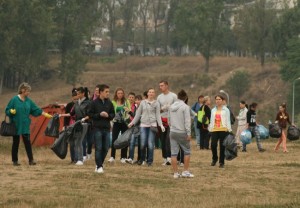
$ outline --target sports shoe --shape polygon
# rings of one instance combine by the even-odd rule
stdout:
[[[175,174],[174,172],[173,178],[176,179],[180,178],[181,176],[177,171]]]
[[[258,150],[260,151],[258,152],[265,152],[266,150],[262,148]]]
[[[224,168],[224,164],[220,163],[219,166],[219,168]]]
[[[126,159],[125,158],[121,158],[120,162],[124,164],[125,162],[126,164]]]
[[[140,165],[144,165],[146,163],[144,161],[140,160],[139,160],[137,164]]]
[[[188,178],[192,178],[195,176],[188,171],[183,171],[181,175],[183,177]]]
[[[164,157],[162,165],[166,165],[167,161],[166,157],[165,159]]]
[[[125,162],[129,164],[133,164],[133,161],[130,157],[129,159],[125,159]]]
[[[100,168],[97,168],[95,172],[98,173],[102,173],[100,174],[104,173],[103,167],[98,167]]]
[[[180,167],[183,167],[184,165],[184,163],[180,163]]]
[[[87,160],[87,156],[83,156],[83,161],[86,161]]]
[[[36,162],[32,160],[33,161],[29,161],[29,165],[36,165]]]
[[[211,166],[215,166],[217,161],[212,161]]]
[[[111,158],[107,161],[111,163],[115,161],[116,160],[112,157],[109,157]]]
[[[242,149],[242,152],[247,152],[247,150],[246,149]]]
[[[83,164],[83,161],[78,160],[75,164],[75,165],[80,166],[84,165]]]
[[[90,160],[92,156],[91,154],[87,154],[87,160]]]

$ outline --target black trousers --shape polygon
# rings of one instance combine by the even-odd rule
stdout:
[[[210,136],[208,130],[200,128],[200,149],[209,149]]]
[[[112,135],[112,142],[111,153],[111,157],[115,158],[116,153],[116,149],[115,149],[113,144],[114,142],[115,141],[116,141],[118,137],[120,132],[121,132],[121,134],[125,132],[128,128],[126,124],[125,123],[121,123],[115,122],[114,124],[113,122]],[[127,158],[128,147],[121,149],[121,158]]]
[[[27,155],[29,162],[33,161],[33,156],[31,144],[30,139],[30,134],[24,134],[22,135],[23,141]],[[12,161],[14,162],[18,162],[18,152],[20,140],[20,135],[15,135],[17,136],[13,136],[12,153]]]
[[[158,128],[160,132],[159,131],[160,135],[161,145],[162,153],[162,157],[165,158],[171,157],[171,153],[170,138],[170,127],[165,127],[165,132],[161,132],[161,130],[162,129]]]
[[[225,138],[229,133],[224,131],[219,131],[215,132],[211,132],[211,141],[212,159],[213,161],[217,162],[219,158],[219,163],[221,164],[225,164],[224,157],[225,159],[225,145],[224,147],[223,142]],[[217,147],[218,149],[218,140],[219,142],[220,149],[219,154],[220,159],[219,157],[218,159]]]

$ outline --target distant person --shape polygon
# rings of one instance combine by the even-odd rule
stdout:
[[[283,147],[283,152],[286,153],[288,152],[286,145],[287,137],[287,124],[288,124],[292,125],[289,118],[289,115],[286,110],[286,104],[284,103],[279,106],[279,110],[276,116],[276,121],[279,125],[282,131],[281,137],[279,139],[274,149],[274,151],[280,150],[279,149],[281,142]]]
[[[121,88],[117,88],[114,94],[114,97],[112,101],[114,107],[115,113],[115,118],[113,119],[112,136],[112,144],[117,140],[118,137],[120,133],[124,133],[128,128],[127,126],[130,121],[129,119],[130,119],[128,112],[129,112],[131,107],[129,101],[126,99],[124,90]],[[121,163],[126,163],[128,147],[124,147],[126,148],[121,149],[121,160],[120,158]],[[115,162],[116,150],[113,145],[112,145],[111,150],[111,156],[109,160],[107,161],[111,162]]]
[[[240,100],[240,109],[239,114],[236,118],[238,122],[238,126],[236,134],[236,142],[239,147],[241,146],[241,139],[240,141],[241,134],[243,131],[247,129],[247,114],[248,110],[246,102],[242,100],[241,102]]]
[[[259,152],[263,152],[266,150],[262,148],[262,147],[260,139],[260,133],[259,133],[257,121],[256,116],[256,111],[258,104],[254,102],[248,107],[250,108],[247,113],[247,129],[252,133],[250,134],[255,135],[257,146]],[[245,142],[244,144],[243,142],[243,147],[242,152],[246,152],[247,151]]]
[[[189,168],[191,149],[190,140],[191,142],[191,118],[190,107],[186,104],[188,97],[185,91],[181,90],[177,95],[179,99],[170,106],[168,116],[169,120],[168,120],[170,128],[170,137],[172,165],[174,174],[173,175],[174,178],[179,178],[180,176],[190,178],[195,177],[191,172],[190,174]],[[180,175],[178,171],[177,160],[177,156],[181,147],[184,153],[184,170]]]
[[[209,96],[205,96],[203,100],[202,106],[200,108],[198,112],[202,111],[204,112],[204,116],[206,121],[205,123],[202,122],[199,129],[200,131],[200,149],[204,149],[209,150],[210,138],[209,132],[208,130],[208,126],[210,122],[211,115],[211,111],[210,107],[209,107],[211,103],[210,98]]]
[[[94,137],[95,149],[95,160],[96,164],[95,173],[104,173],[103,164],[109,149],[110,143],[110,131],[111,127],[110,122],[115,116],[115,112],[114,107],[112,103],[109,99],[109,86],[104,84],[99,85],[99,97],[91,103],[90,111],[88,113],[92,121],[92,129]]]
[[[154,88],[149,88],[147,96],[147,99],[143,100],[137,110],[134,119],[132,120],[128,126],[129,128],[133,126],[133,125],[137,125],[140,120],[140,136],[141,144],[140,148],[141,154],[141,158],[138,162],[138,165],[143,165],[146,158],[145,154],[145,150],[147,147],[147,155],[148,153],[147,162],[148,166],[152,166],[154,159],[154,142],[156,131],[153,129],[157,129],[158,125],[164,133],[165,129],[162,123],[160,115],[160,104],[155,99],[155,92]]]
[[[200,133],[200,129],[196,126],[198,126],[197,123],[198,119],[197,118],[197,114],[194,118],[194,128],[196,139],[196,144],[199,149],[200,147],[200,139],[201,141]],[[202,95],[201,94],[198,98],[197,102],[195,102],[193,106],[190,108],[196,113],[198,113],[199,110],[203,104],[203,102],[204,96]]]
[[[177,95],[169,90],[169,85],[167,81],[163,80],[164,81],[160,81],[159,86],[161,93],[157,98],[157,100],[160,105],[160,107],[161,119],[166,132],[159,132],[160,134],[162,152],[162,156],[164,160],[163,165],[171,165],[171,154],[170,139],[169,135],[170,131],[170,129],[168,125],[168,114],[169,108],[177,99]]]
[[[31,121],[30,116],[31,115],[35,117],[42,115],[47,118],[51,118],[53,116],[45,112],[34,103],[29,97],[31,90],[31,86],[27,83],[24,82],[19,85],[18,91],[18,95],[14,96],[9,102],[5,109],[5,113],[9,118],[11,122],[15,124],[17,132],[15,136],[13,136],[12,151],[11,156],[12,154],[12,161],[14,166],[20,166],[20,163],[18,161],[18,152],[21,135],[22,136],[26,151],[29,162],[29,165],[36,165],[36,162],[34,161],[31,144],[30,137],[30,125]]]
[[[223,104],[224,97],[220,95],[216,95],[215,98],[216,106],[211,110],[211,114],[210,123],[208,128],[211,133],[211,143],[212,157],[212,161],[211,166],[215,166],[219,159],[219,166],[220,168],[224,168],[225,162],[225,147],[223,146],[223,142],[227,135],[232,131],[230,119],[230,113],[229,109],[225,106]],[[218,158],[218,156],[217,147],[218,149],[218,143],[219,141],[220,154]]]

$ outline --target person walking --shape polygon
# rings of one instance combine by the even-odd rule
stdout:
[[[171,165],[171,156],[170,139],[169,135],[170,131],[170,129],[168,125],[168,112],[169,108],[177,99],[177,95],[169,90],[169,85],[167,81],[163,80],[164,81],[160,81],[159,86],[161,93],[157,98],[157,100],[160,106],[161,119],[165,130],[165,132],[159,132],[160,134],[162,152],[162,156],[164,161],[162,165]]]
[[[140,148],[141,154],[141,158],[138,162],[138,165],[142,165],[144,162],[146,158],[145,157],[145,149],[147,146],[147,155],[148,153],[147,162],[148,166],[152,166],[152,165],[154,158],[154,142],[155,136],[157,129],[157,125],[161,127],[162,132],[165,132],[165,129],[162,123],[160,115],[160,104],[155,99],[155,91],[152,87],[148,91],[147,95],[147,99],[143,100],[137,110],[134,118],[127,127],[131,128],[134,124],[135,126],[140,120],[140,130],[141,136],[140,134],[141,143]]]
[[[188,98],[187,93],[182,89],[177,95],[179,99],[170,106],[168,114],[168,120],[170,128],[170,134],[171,156],[171,160],[174,174],[173,175],[174,178],[178,178],[181,176],[191,178],[195,176],[191,173],[190,174],[189,168],[191,149],[190,140],[191,142],[191,117],[190,108],[186,103]],[[184,171],[179,175],[177,163],[177,158],[180,147],[184,153]]]
[[[230,113],[229,109],[225,106],[223,104],[224,97],[220,95],[216,95],[215,98],[216,105],[211,111],[210,123],[208,128],[211,133],[211,143],[212,157],[212,161],[211,166],[215,166],[219,159],[219,166],[220,168],[224,168],[225,162],[225,147],[223,146],[223,142],[227,135],[232,131],[230,119]],[[217,150],[218,146],[218,141],[220,150],[219,157],[218,156]]]
[[[20,166],[18,158],[18,152],[21,135],[22,137],[25,148],[29,162],[29,165],[36,165],[33,156],[31,143],[30,138],[30,125],[31,121],[30,116],[31,115],[35,117],[42,115],[47,118],[51,118],[53,116],[45,112],[34,103],[29,97],[31,90],[31,86],[27,83],[24,82],[19,85],[18,91],[18,95],[15,96],[10,100],[5,109],[5,114],[9,117],[10,121],[15,124],[16,128],[16,134],[13,138],[12,149],[11,153],[12,157],[12,161],[14,166]]]
[[[99,97],[94,100],[91,104],[90,110],[89,110],[88,114],[92,121],[92,129],[94,137],[95,151],[95,161],[96,165],[95,172],[98,173],[104,173],[103,164],[109,149],[110,143],[110,129],[111,127],[110,122],[115,116],[115,112],[114,107],[112,103],[109,99],[109,86],[104,84],[99,85]]]
[[[123,89],[121,88],[117,88],[115,92],[114,97],[112,101],[115,111],[115,118],[113,119],[112,136],[112,143],[114,143],[117,139],[120,133],[124,133],[128,128],[127,126],[129,122],[130,117],[128,113],[129,112],[131,107],[129,102],[125,97],[125,93]],[[121,149],[121,160],[120,158],[121,163],[126,163],[128,148],[128,147]],[[112,144],[111,151],[111,156],[109,160],[107,161],[111,162],[115,162],[116,150]]]
[[[249,106],[250,110],[247,113],[247,130],[248,128],[252,135],[255,135],[257,146],[259,152],[263,152],[266,150],[262,148],[262,147],[260,139],[260,134],[258,128],[258,126],[256,118],[256,111],[258,104],[254,102]],[[247,152],[246,145],[247,144],[243,143],[243,147],[242,152]]]
[[[236,142],[239,147],[241,146],[241,139],[240,141],[241,134],[243,131],[247,129],[247,117],[248,107],[245,101],[241,100],[243,101],[240,101],[240,109],[239,114],[236,118],[238,122],[238,127],[236,133]]]
[[[196,140],[196,143],[197,147],[201,149],[200,146],[200,139],[201,141],[200,132],[200,128],[198,128],[198,122],[197,115],[194,118],[194,128]],[[201,95],[198,97],[198,101],[194,103],[194,105],[190,108],[197,114],[198,112],[199,110],[203,104],[204,97],[205,96]]]
[[[290,123],[289,115],[286,110],[286,104],[284,103],[279,106],[279,110],[276,116],[276,121],[281,129],[281,136],[278,141],[274,149],[274,151],[278,151],[281,143],[282,143],[283,148],[283,152],[286,153],[288,152],[286,145],[287,137],[287,124],[291,125],[295,125]]]

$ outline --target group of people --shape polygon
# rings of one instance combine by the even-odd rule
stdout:
[[[110,158],[106,161],[112,163],[116,161],[116,150],[112,144],[129,128],[137,129],[130,139],[128,152],[128,147],[121,149],[120,162],[125,163],[152,166],[154,160],[155,138],[159,136],[162,150],[163,165],[172,165],[174,173],[174,178],[195,176],[189,170],[189,165],[191,150],[191,137],[192,119],[194,123],[194,127],[197,146],[200,150],[211,149],[212,155],[211,166],[215,166],[219,161],[219,167],[224,169],[225,161],[225,148],[222,144],[227,135],[232,132],[232,125],[235,119],[239,122],[236,134],[236,141],[241,147],[240,136],[242,131],[249,129],[256,138],[257,146],[260,152],[266,151],[262,147],[256,121],[256,113],[257,103],[252,103],[249,108],[244,100],[240,102],[240,111],[238,116],[234,116],[224,97],[220,95],[215,96],[215,105],[211,104],[210,97],[200,95],[196,103],[192,107],[188,106],[188,95],[183,89],[176,94],[170,91],[168,82],[164,80],[159,83],[160,95],[156,96],[154,88],[149,88],[142,96],[131,92],[126,96],[125,91],[121,88],[116,89],[112,99],[109,98],[111,88],[105,84],[97,85],[91,97],[88,88],[81,87],[72,89],[72,101],[66,105],[65,113],[60,115],[64,120],[64,129],[78,121],[82,124],[81,136],[70,142],[70,148],[71,162],[82,166],[86,160],[90,160],[93,144],[95,148],[95,161],[96,165],[95,172],[104,173],[103,164],[111,147]],[[30,166],[37,164],[33,159],[30,140],[30,115],[36,116],[43,115],[48,118],[53,117],[40,109],[28,96],[31,90],[29,83],[22,83],[19,88],[18,94],[10,100],[6,108],[5,113],[16,126],[17,130],[17,135],[13,137],[12,154],[13,165],[20,165],[18,161],[18,150],[20,137],[22,135]],[[281,104],[276,119],[283,130],[280,138],[274,150],[278,150],[282,142],[284,151],[287,152],[286,145],[286,131],[287,123],[291,124],[285,104]],[[134,158],[136,144],[138,144],[137,159]],[[179,174],[178,163],[183,166],[183,171]],[[242,151],[247,152],[246,144],[242,144]],[[220,150],[218,155],[218,145]]]

